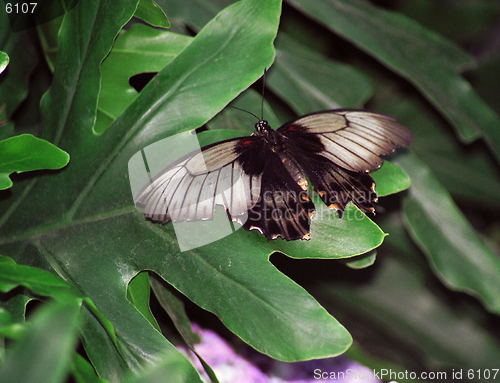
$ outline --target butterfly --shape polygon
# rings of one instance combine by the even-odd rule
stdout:
[[[383,162],[381,156],[390,154],[397,148],[408,146],[413,137],[408,129],[396,122],[394,117],[380,113],[349,109],[336,109],[316,112],[304,115],[273,130],[265,120],[259,120],[255,126],[256,131],[249,136],[230,139],[204,146],[201,150],[189,153],[175,161],[154,177],[135,197],[135,202],[146,218],[154,222],[212,220],[216,205],[223,205],[230,220],[237,222],[247,230],[256,230],[269,239],[281,238],[287,240],[310,239],[310,224],[315,208],[309,193],[309,183],[329,209],[335,209],[341,218],[347,203],[351,201],[365,213],[374,214],[373,202],[377,201],[373,180],[368,172],[379,168]]]

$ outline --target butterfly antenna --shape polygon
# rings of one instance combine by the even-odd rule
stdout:
[[[261,119],[259,120],[263,120],[263,108],[264,102],[265,84],[265,79],[267,70],[266,68],[264,69],[263,80],[262,94],[261,107]]]
[[[237,107],[231,106],[230,107],[247,113],[253,116],[258,120],[261,121],[263,120],[263,111],[264,99],[265,81],[265,76],[267,71],[266,67],[264,70],[263,81],[262,95],[261,106],[261,118],[260,118],[254,114],[248,111]]]
[[[247,113],[251,115],[256,118],[256,119],[260,121],[259,117],[252,113],[248,111],[237,107],[231,106],[230,106],[231,108],[239,110]]]

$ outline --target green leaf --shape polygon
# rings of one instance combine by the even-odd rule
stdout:
[[[82,300],[73,298],[66,300],[44,304],[35,314],[30,321],[32,325],[26,332],[23,338],[14,343],[11,352],[8,353],[3,367],[0,371],[0,380],[6,383],[15,382],[52,383],[63,382],[70,367],[71,360],[77,341],[77,332],[79,325],[78,316]]]
[[[160,332],[159,326],[151,312],[149,305],[150,290],[150,286],[149,277],[147,272],[139,272],[130,282],[128,286],[127,293],[127,297],[149,322]]]
[[[0,264],[16,265],[16,263],[12,258],[5,256],[1,256],[0,254]]]
[[[95,370],[91,364],[79,354],[76,354],[71,371],[72,375],[78,383],[106,383],[107,381],[96,376]]]
[[[50,89],[43,99],[41,107],[44,115],[42,130],[45,135],[41,136],[58,145],[65,129],[82,131],[84,129],[91,131],[95,123],[97,104],[100,87],[100,65],[109,52],[116,36],[124,24],[132,17],[137,5],[137,0],[124,0],[119,3],[111,3],[99,0],[93,0],[84,4],[79,1],[65,16],[59,32],[59,44],[53,82]]]
[[[161,8],[152,0],[140,0],[136,11],[134,15],[136,17],[155,27],[168,28],[171,26],[165,14]]]
[[[347,205],[342,218],[339,218],[337,212],[329,209],[324,205],[320,199],[316,197],[313,201],[316,207],[312,220],[311,227],[311,241],[299,241],[287,242],[282,240],[272,242],[276,249],[293,258],[344,258],[362,254],[374,249],[382,244],[385,234],[382,230],[351,202]]]
[[[0,338],[18,339],[23,336],[27,328],[28,327],[19,323],[15,323],[10,313],[6,309],[0,308]]]
[[[408,374],[408,370],[401,366],[387,360],[387,358],[377,356],[369,353],[363,350],[358,343],[354,343],[346,353],[345,356],[349,359],[357,362],[373,371],[378,371],[385,374],[380,377],[383,379],[391,378],[390,374],[397,374],[391,376],[404,376],[405,383],[411,383],[424,382],[421,380],[416,380],[405,377],[412,376]]]
[[[62,300],[69,295],[79,296],[76,290],[59,277],[48,272],[35,267],[20,265],[10,262],[0,262],[0,291],[7,292],[18,286],[22,286],[39,295],[55,297]],[[3,260],[9,257],[2,257]]]
[[[194,344],[199,342],[199,337],[192,331],[191,324],[184,309],[182,302],[171,292],[160,283],[156,277],[151,278],[151,287],[162,308],[167,312],[177,330],[187,345],[192,349],[194,349]]]
[[[196,355],[210,379],[212,383],[218,383],[218,380],[211,368],[195,350],[195,343],[198,343],[200,340],[199,336],[192,331],[190,323],[181,301],[173,294],[169,291],[154,277],[151,281],[151,285],[156,296],[162,307],[168,314],[177,330],[190,350]]]
[[[10,178],[9,177],[10,173],[0,173],[0,190],[8,189],[8,188],[12,187],[13,184]]]
[[[59,17],[41,25],[37,27],[38,38],[43,49],[43,54],[48,67],[53,74],[55,66],[57,57],[57,53],[59,44],[59,39],[58,37],[61,26],[64,20],[64,15]]]
[[[80,296],[79,292],[60,278],[46,271],[34,267],[18,265],[9,257],[0,257],[0,291],[7,292],[18,286],[22,286],[28,289],[34,294],[44,296],[51,296],[62,302],[68,301]],[[18,323],[10,323],[10,322],[0,328],[4,336],[18,338],[27,332],[26,326]],[[93,307],[93,315],[101,320],[105,319],[88,298],[85,299],[87,306]],[[22,306],[22,313],[24,322],[24,306],[27,301],[21,302]],[[108,326],[108,333],[113,331],[112,327]]]
[[[112,333],[101,323],[85,305],[81,311],[83,325],[80,335],[81,341],[87,355],[99,376],[107,380],[116,381],[118,377],[125,375],[130,369],[127,358],[124,356],[121,348],[124,341],[117,341],[113,326],[111,327]],[[136,331],[141,328],[141,323],[134,320],[132,324],[136,326]],[[130,315],[126,310],[123,315]],[[146,321],[146,326],[151,327],[151,325]],[[166,350],[170,346],[166,342]],[[118,331],[118,337],[122,333]],[[115,335],[113,340],[111,335]]]
[[[437,276],[451,289],[464,292],[478,297],[489,311],[500,314],[500,260],[485,245],[467,220],[454,203],[448,193],[434,177],[427,166],[420,162],[415,155],[408,154],[395,160],[410,176],[412,180],[412,186],[404,202],[404,212],[409,230],[417,244],[426,255]]]
[[[342,107],[359,107],[365,103],[373,92],[372,86],[367,78],[349,66],[328,60],[313,50],[301,44],[282,33],[276,41],[277,53],[276,62],[266,79],[266,84],[277,94],[291,106],[296,113],[300,115],[321,110]]]
[[[206,1],[201,2],[194,0],[179,1],[175,0],[162,0],[162,4],[164,4],[165,9],[168,9],[168,16],[174,26],[181,23],[188,25],[196,30],[200,30],[218,13],[224,8],[235,2],[232,0]]]
[[[137,74],[147,72],[158,72],[169,63],[192,41],[192,37],[177,34],[135,23],[130,29],[121,31],[116,40],[110,53],[103,63],[101,70],[102,74],[101,91],[99,98],[97,119],[95,129],[96,133],[102,134],[112,121],[125,110],[139,93],[129,84],[129,78]]]
[[[495,23],[500,13],[500,8],[498,3],[487,0],[465,1],[452,2],[448,3],[436,2],[432,0],[420,0],[411,2],[403,2],[400,4],[399,11],[411,17],[423,25],[438,32],[451,40],[461,42],[481,38],[482,33],[488,33],[488,27]],[[442,18],[442,14],[446,14],[446,18]],[[456,23],[455,20],[460,20],[460,23]]]
[[[45,236],[43,242],[44,249],[55,256],[70,251],[75,255],[72,264],[59,265],[70,278],[81,281],[79,287],[89,295],[103,314],[110,319],[122,340],[127,337],[130,343],[138,342],[131,326],[131,313],[116,296],[123,287],[123,281],[127,281],[140,270],[153,270],[198,305],[217,315],[228,328],[256,349],[282,360],[294,360],[335,355],[344,352],[350,343],[349,335],[340,324],[325,311],[306,291],[275,269],[268,259],[272,244],[267,244],[268,250],[259,249],[253,245],[255,239],[242,230],[209,245],[186,252],[180,252],[176,243],[172,239],[174,235],[171,224],[163,228],[153,224],[145,224],[142,215],[138,213],[129,213],[68,227],[57,230],[58,240]],[[121,261],[123,265],[117,270],[113,254],[123,254]],[[106,296],[101,296],[100,291],[115,292],[112,304]],[[75,238],[74,246],[69,247],[59,238]],[[86,238],[92,238],[93,248],[85,247]],[[240,247],[246,249],[245,257],[238,256]],[[118,241],[115,237],[116,233],[128,233]],[[100,265],[92,268],[84,266],[81,262]],[[134,255],[130,255],[129,248],[134,248]]]
[[[60,133],[60,146],[72,153],[71,167],[56,175],[40,179],[23,200],[4,215],[0,244],[16,258],[22,256],[24,247],[28,242],[32,259],[52,259],[61,273],[77,283],[79,288],[113,325],[121,352],[112,352],[113,344],[98,322],[89,315],[86,320],[85,349],[102,377],[121,376],[126,368],[138,371],[143,364],[156,359],[167,347],[164,339],[144,318],[125,298],[126,283],[141,270],[153,270],[195,303],[219,316],[228,328],[258,350],[283,360],[309,359],[341,354],[352,341],[346,330],[304,290],[273,267],[268,258],[274,247],[257,234],[240,230],[215,244],[184,253],[179,252],[172,225],[161,226],[148,223],[133,207],[127,171],[129,158],[148,144],[176,133],[201,126],[258,78],[274,58],[273,42],[279,22],[280,1],[247,0],[228,7],[209,23],[175,59],[160,72],[102,135],[96,137],[88,123],[71,124],[81,115],[88,116],[84,98],[63,98],[51,117],[66,121]],[[82,64],[72,58],[64,64],[69,74]],[[62,83],[53,82],[51,94],[63,94]],[[92,337],[100,339],[104,346],[96,346]],[[78,84],[75,94],[88,85]],[[58,53],[58,66],[64,56]],[[35,237],[37,246],[31,246]]]
[[[20,293],[13,296],[9,299],[4,299],[1,304],[1,308],[7,312],[15,325],[21,326],[21,328],[17,328],[21,333],[25,328],[25,322],[26,306],[33,298],[25,294]]]
[[[128,374],[127,378],[122,379],[124,383],[155,383],[165,381],[165,382],[180,383],[203,383],[197,372],[193,368],[189,368],[185,365],[181,365],[171,358],[167,356],[163,356],[158,359],[154,366],[151,366],[141,371],[140,374]]]
[[[362,255],[348,259],[344,261],[346,265],[347,266],[352,269],[362,269],[370,266],[374,264],[376,259],[377,252],[376,250],[372,250],[372,251]]]
[[[8,176],[11,173],[15,172],[19,173],[29,171],[44,169],[59,169],[67,165],[69,161],[69,155],[64,151],[58,148],[45,140],[39,139],[29,134],[24,134],[13,137],[0,141],[0,190],[13,186]]]
[[[0,51],[0,73],[2,73],[5,69],[7,66],[9,62],[9,57],[7,54],[7,53]]]
[[[375,190],[378,197],[386,196],[392,194],[408,189],[410,186],[410,178],[405,171],[388,161],[384,161],[380,168],[370,173],[375,182]]]
[[[132,372],[138,374],[149,365],[156,365],[162,360],[168,361],[173,367],[173,371],[165,374],[166,378],[176,378],[174,370],[179,369],[192,378],[198,376],[195,369],[179,351],[168,342],[124,296],[122,283],[118,283],[117,279],[123,281],[127,278],[132,278],[127,269],[120,270],[124,273],[117,275],[112,273],[114,269],[113,262],[99,265],[99,269],[89,268],[82,274],[69,269],[62,268],[63,272],[80,280],[82,276],[84,281],[90,277],[94,277],[100,283],[88,284],[84,282],[81,287],[91,295],[96,297],[95,304],[86,297],[82,316],[84,320],[81,336],[83,345],[88,356],[99,375],[114,382]],[[90,263],[95,263],[95,258],[91,255]],[[105,274],[112,280],[102,280]],[[108,296],[102,296],[102,291],[106,291]]]
[[[292,4],[356,45],[394,71],[413,83],[456,129],[459,136],[464,142],[471,142],[483,135],[496,156],[500,158],[500,120],[497,114],[485,103],[480,99],[468,82],[459,75],[461,71],[472,68],[475,64],[474,60],[454,44],[403,15],[383,10],[365,1],[357,0],[334,0],[327,2],[320,0],[307,1],[303,0],[292,0]]]

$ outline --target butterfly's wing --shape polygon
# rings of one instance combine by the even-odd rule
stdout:
[[[239,150],[240,146],[258,145],[258,140],[252,136],[226,140],[204,147],[200,150],[187,154],[170,165],[153,178],[135,197],[135,203],[145,216],[153,221],[166,222],[170,220],[175,222],[187,220],[192,221],[213,219],[215,205],[222,205],[231,217],[238,217],[246,214],[247,210],[255,205],[260,195],[260,189],[261,175],[258,170],[258,163],[254,168],[252,174],[243,170],[243,163],[239,160],[244,151]]]
[[[341,217],[347,203],[351,201],[365,213],[374,213],[374,208],[371,202],[376,202],[377,198],[374,188],[375,184],[370,175],[366,172],[355,172],[347,170],[333,163],[328,159],[320,155],[302,154],[302,153],[295,156],[308,176],[314,189],[319,195],[325,204],[331,209],[336,209]]]
[[[379,156],[391,154],[396,148],[407,146],[412,138],[411,133],[403,126],[397,123],[394,117],[378,113],[354,110],[328,110],[305,115],[294,121],[288,123],[279,128],[278,132],[285,135],[288,151],[295,153],[296,159],[311,181],[313,187],[319,194],[328,207],[337,209],[341,214],[350,200],[366,213],[375,211],[371,203],[376,200],[373,181],[367,172],[379,168],[383,161]]]
[[[310,221],[314,206],[308,199],[305,192],[306,186],[296,183],[300,176],[298,168],[292,176],[278,155],[270,149],[269,145],[260,137],[252,136],[227,140],[204,147],[199,151],[188,154],[170,165],[151,180],[138,194],[135,199],[136,206],[151,220],[163,222],[172,221],[182,221],[209,220],[213,218],[214,209],[216,204],[224,206],[230,218],[239,223],[247,230],[257,230],[270,239],[281,237],[288,240],[303,238],[308,238]]]
[[[321,155],[344,169],[356,172],[376,170],[384,162],[379,156],[391,154],[396,148],[408,146],[412,138],[411,134],[408,129],[397,123],[394,117],[379,113],[356,110],[341,109],[317,112],[305,115],[294,121],[287,123],[277,130],[286,135],[298,131],[317,135],[322,146]]]
[[[247,230],[257,229],[269,239],[275,239],[279,237],[287,240],[304,239],[309,239],[310,222],[314,209],[314,205],[307,196],[307,185],[302,170],[295,166],[294,158],[285,153],[276,153],[268,149],[266,156],[266,165],[261,176],[261,193],[257,204],[249,210],[247,220],[242,226]]]

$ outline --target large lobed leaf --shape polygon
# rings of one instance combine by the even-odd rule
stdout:
[[[278,359],[289,360],[317,358],[342,353],[352,341],[343,327],[300,287],[283,275],[270,264],[268,257],[278,245],[270,244],[255,233],[239,231],[213,245],[182,253],[178,249],[171,225],[164,227],[149,223],[134,209],[127,177],[127,162],[133,154],[150,143],[178,132],[201,126],[262,74],[263,69],[271,64],[274,54],[272,43],[278,26],[280,1],[246,0],[227,8],[208,24],[177,57],[150,82],[123,113],[98,137],[92,128],[96,111],[99,79],[99,63],[107,53],[113,37],[135,4],[121,5],[113,24],[98,23],[104,12],[110,12],[110,4],[92,3],[94,13],[76,7],[66,17],[61,28],[54,83],[42,106],[46,116],[42,136],[50,137],[72,155],[72,161],[63,172],[43,178],[26,190],[3,217],[4,223],[0,241],[5,252],[17,259],[55,269],[90,298],[113,326],[118,344],[117,350],[103,324],[87,311],[83,312],[85,323],[82,338],[88,355],[101,375],[110,379],[122,376],[126,369],[138,370],[142,364],[158,360],[166,348],[164,339],[125,298],[126,286],[135,274],[145,269],[153,270],[196,303],[217,314],[230,329],[254,347]],[[375,225],[367,221],[376,232],[375,243],[383,235]],[[18,191],[26,185],[20,182]]]
[[[138,92],[130,85],[128,79],[134,75],[141,73],[158,72],[175,58],[191,41],[193,37],[172,33],[164,30],[151,28],[141,24],[134,24],[129,29],[121,31],[114,44],[112,52],[103,63],[101,69],[102,75],[97,118],[95,131],[100,134],[105,130],[113,120],[124,111],[137,96]]]
[[[404,212],[409,230],[416,242],[427,256],[438,277],[452,289],[466,292],[479,298],[490,312],[500,313],[500,262],[498,258],[483,242],[455,204],[444,187],[438,182],[425,164],[421,163],[415,155],[408,155],[397,158],[397,163],[405,169],[412,178],[412,186],[404,202]]]

